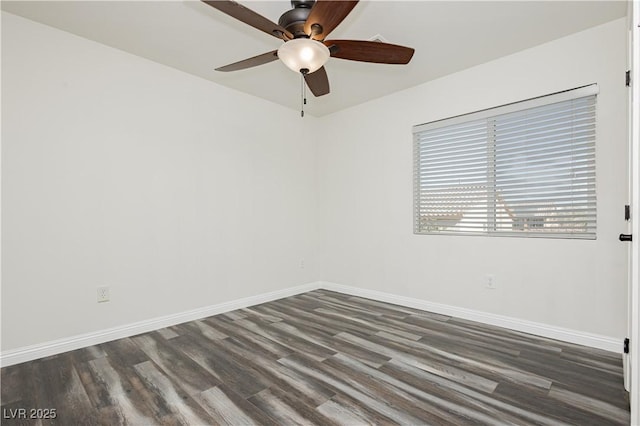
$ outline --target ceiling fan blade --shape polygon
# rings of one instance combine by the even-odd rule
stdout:
[[[325,68],[321,67],[316,71],[312,73],[304,75],[305,80],[312,93],[317,97],[328,94],[330,91],[328,77]]]
[[[304,32],[312,38],[316,40],[324,40],[328,35],[332,31],[338,26],[357,4],[358,0],[353,1],[341,0],[337,1],[323,0],[317,0],[312,8],[304,26]],[[314,23],[321,26],[321,32],[317,32],[319,27],[314,27]]]
[[[356,61],[389,64],[407,64],[411,59],[414,53],[414,49],[407,47],[386,43],[373,41],[351,40],[330,40],[323,43],[330,49],[331,57]]]
[[[284,28],[250,9],[243,6],[232,0],[201,0],[206,4],[236,19],[268,34],[286,41],[293,38],[292,34]]]
[[[225,72],[236,71],[265,64],[274,61],[278,59],[277,50],[269,52],[237,62],[224,66],[214,69],[217,71]]]

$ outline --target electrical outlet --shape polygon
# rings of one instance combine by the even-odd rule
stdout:
[[[110,290],[108,286],[102,286],[97,288],[97,301],[98,303],[107,302],[110,300]]]
[[[488,289],[496,289],[495,276],[491,274],[487,274],[485,278],[485,287]]]
[[[304,269],[305,267],[305,260],[303,259],[301,259],[299,263],[299,267],[300,269]]]

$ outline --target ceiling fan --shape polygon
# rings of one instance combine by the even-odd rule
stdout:
[[[285,12],[279,19],[277,24],[232,0],[201,0],[206,4],[261,31],[284,41],[279,49],[224,66],[215,70],[224,72],[240,70],[268,63],[279,59],[294,72],[301,73],[307,85],[315,96],[327,95],[330,91],[328,78],[324,65],[330,57],[356,61],[387,64],[407,64],[413,56],[414,49],[407,47],[376,41],[360,40],[326,40],[327,36],[340,24],[356,5],[358,1],[340,0],[336,1],[322,0],[291,0],[293,9]]]

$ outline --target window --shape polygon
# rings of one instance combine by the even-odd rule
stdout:
[[[421,125],[414,127],[414,233],[419,234],[481,235],[596,239],[595,142],[595,112],[597,85],[591,85],[568,91]]]

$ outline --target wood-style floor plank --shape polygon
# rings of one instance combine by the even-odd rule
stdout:
[[[274,425],[488,425],[626,425],[630,421],[628,396],[623,387],[621,355],[414,309],[323,290],[319,290],[25,363],[1,368],[2,425]],[[22,409],[56,409],[55,419],[26,419],[16,415]]]

